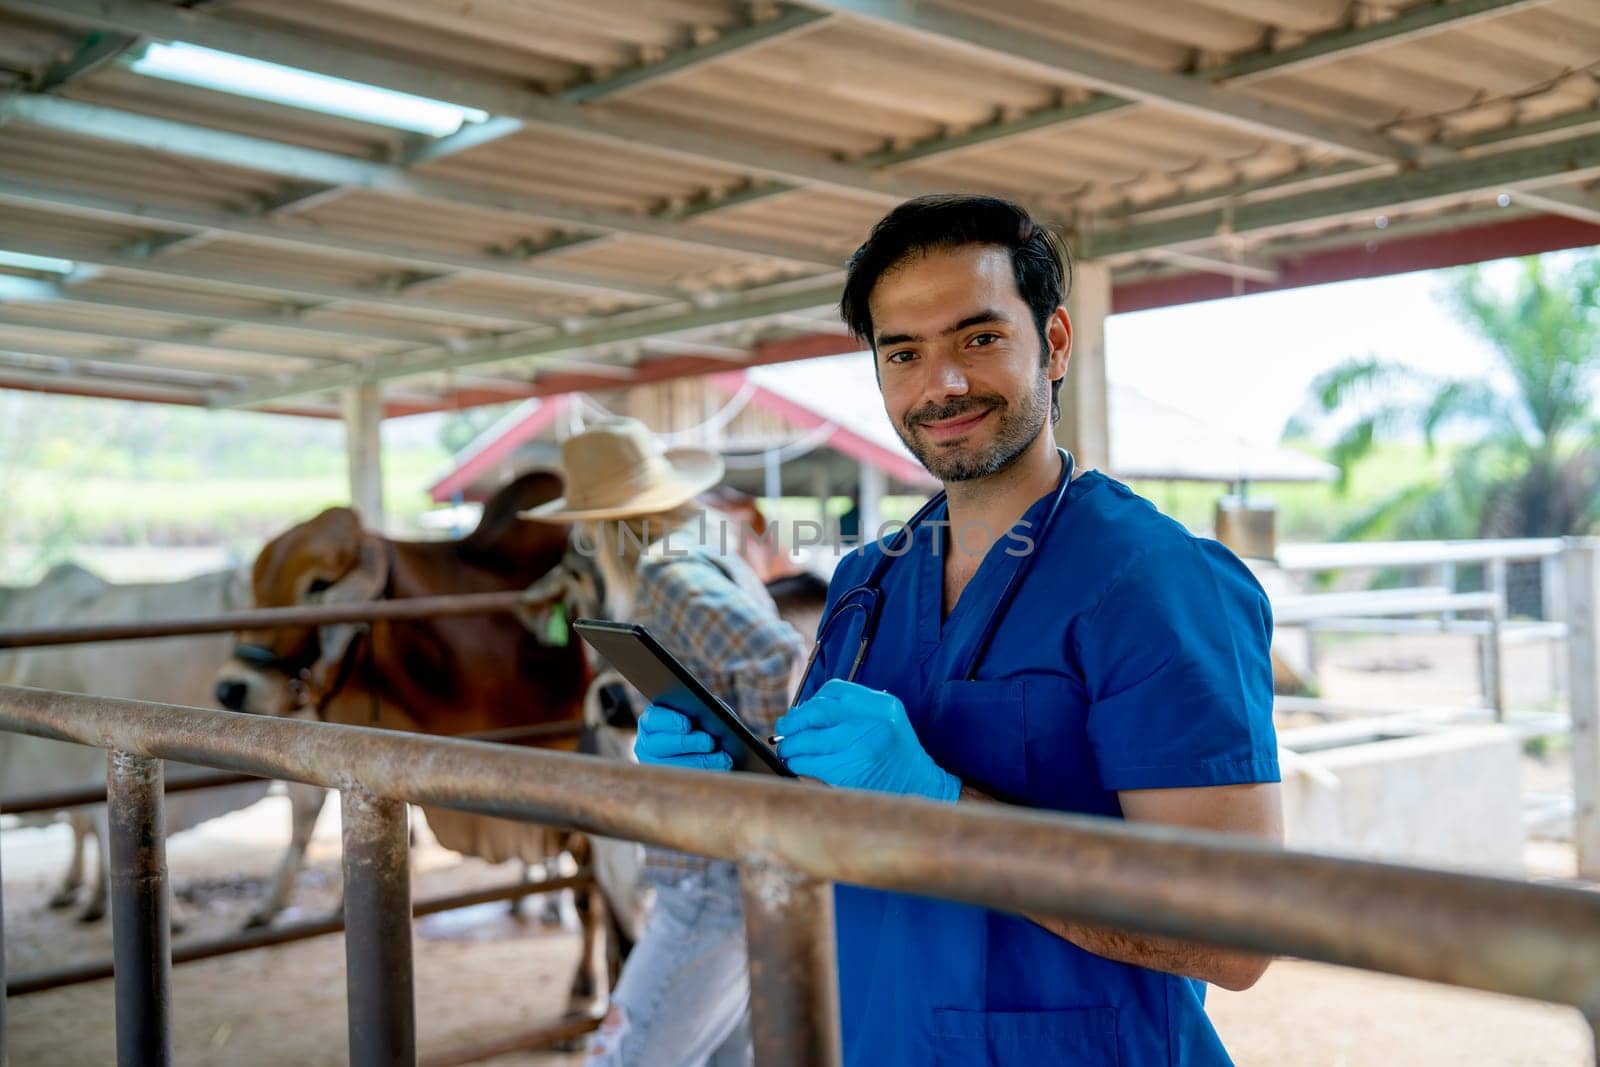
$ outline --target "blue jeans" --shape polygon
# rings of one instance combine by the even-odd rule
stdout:
[[[606,1067],[747,1067],[751,1062],[748,967],[737,867],[718,861],[703,873],[692,873],[657,889],[653,909],[642,936],[629,956],[612,997],[612,1012],[590,1041],[588,1064]]]

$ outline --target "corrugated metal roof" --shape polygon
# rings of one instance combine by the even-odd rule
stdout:
[[[262,354],[224,360],[238,384],[192,390],[195,402],[296,402],[327,409],[338,386],[369,373],[451,404],[451,366],[476,367],[494,395],[537,392],[587,360],[611,380],[652,377],[665,357],[686,370],[738,365],[730,352],[793,336],[796,318],[830,306],[843,259],[890,204],[919,190],[962,189],[1012,195],[1064,230],[1078,255],[1105,257],[1123,284],[1204,272],[1258,283],[1310,251],[1381,244],[1430,227],[1477,227],[1551,211],[1573,221],[1551,246],[1594,240],[1600,205],[1590,186],[1600,174],[1600,7],[1591,0],[1423,0],[1372,5],[1333,0],[990,0],[911,5],[893,0],[807,0],[801,5],[703,0],[329,0],[245,0],[189,12],[170,0],[0,0],[0,161],[0,246],[81,261],[79,273],[0,291],[8,310],[28,308],[127,335],[137,370],[190,367],[199,352],[136,339],[185,332]],[[441,140],[137,74],[125,62],[144,42],[174,39],[484,109],[492,120]],[[39,338],[0,321],[0,346],[14,351]],[[674,338],[671,356],[636,343],[656,332]],[[300,376],[290,351],[321,364]],[[106,354],[104,336],[80,347]]]

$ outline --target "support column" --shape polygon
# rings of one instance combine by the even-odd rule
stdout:
[[[165,856],[162,761],[122,752],[108,753],[107,795],[109,820],[110,895],[113,947],[117,1060],[119,1067],[161,1067],[173,1063],[169,902]]]
[[[412,932],[407,809],[403,801],[373,796],[356,786],[341,792],[348,1028],[349,1036],[348,1061],[354,1067],[399,1067],[416,1064]]]
[[[1109,405],[1106,365],[1105,322],[1111,310],[1111,271],[1108,265],[1094,260],[1074,263],[1073,283],[1067,306],[1073,329],[1073,342],[1068,370],[1060,394],[1062,416],[1054,431],[1058,443],[1072,452],[1078,468],[1111,471]]]
[[[1571,739],[1575,800],[1574,830],[1579,878],[1600,882],[1600,538],[1570,538],[1563,552],[1565,567],[1570,685]]]
[[[741,865],[742,903],[747,936],[754,1061],[762,1067],[836,1067],[841,1061],[833,914],[833,885],[807,878],[791,871],[755,863]]]
[[[4,935],[3,899],[0,899],[0,1067],[8,1067],[7,1040],[7,1024],[5,1007],[6,997]],[[0,884],[3,884],[3,878],[0,878]]]
[[[351,502],[366,527],[381,532],[385,523],[383,500],[381,452],[381,423],[383,410],[380,386],[375,382],[365,382],[345,390],[343,400]]]
[[[882,523],[882,502],[887,486],[887,477],[882,469],[863,461],[859,465],[858,501],[859,519],[859,533],[863,543],[877,537]]]
[[[763,495],[773,503],[775,509],[783,492],[780,450],[775,447],[767,450],[764,454],[763,460],[764,468],[764,484]]]
[[[831,528],[831,523],[827,508],[832,494],[832,486],[830,474],[826,461],[819,461],[813,471],[812,488],[813,494],[818,503],[818,519],[827,533]]]

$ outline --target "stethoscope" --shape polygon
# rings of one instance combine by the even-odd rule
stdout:
[[[889,565],[908,549],[918,527],[947,502],[946,493],[941,490],[920,508],[905,525],[892,546],[887,545],[864,581],[842,594],[819,628],[817,638],[806,664],[796,696],[804,693],[812,670],[832,628],[849,612],[858,611],[862,617],[862,626],[855,651],[844,679],[853,683],[865,659],[881,614],[883,598],[881,583]],[[963,680],[973,680],[1010,604],[1033,562],[1069,490],[1074,478],[1074,460],[1070,453],[1057,447],[1063,466],[1061,477],[1033,548],[1012,572],[988,616],[976,647],[971,655]]]

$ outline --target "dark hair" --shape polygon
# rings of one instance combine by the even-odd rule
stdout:
[[[881,276],[914,254],[975,244],[997,246],[1009,251],[1019,294],[1031,310],[1040,338],[1044,360],[1048,360],[1047,324],[1051,316],[1070,294],[1072,275],[1070,253],[1063,242],[1018,205],[1002,198],[965,194],[940,194],[920,197],[902,203],[875,225],[865,242],[850,256],[840,307],[841,319],[854,336],[875,348],[869,298]],[[1060,379],[1052,382],[1052,420],[1059,419]]]

